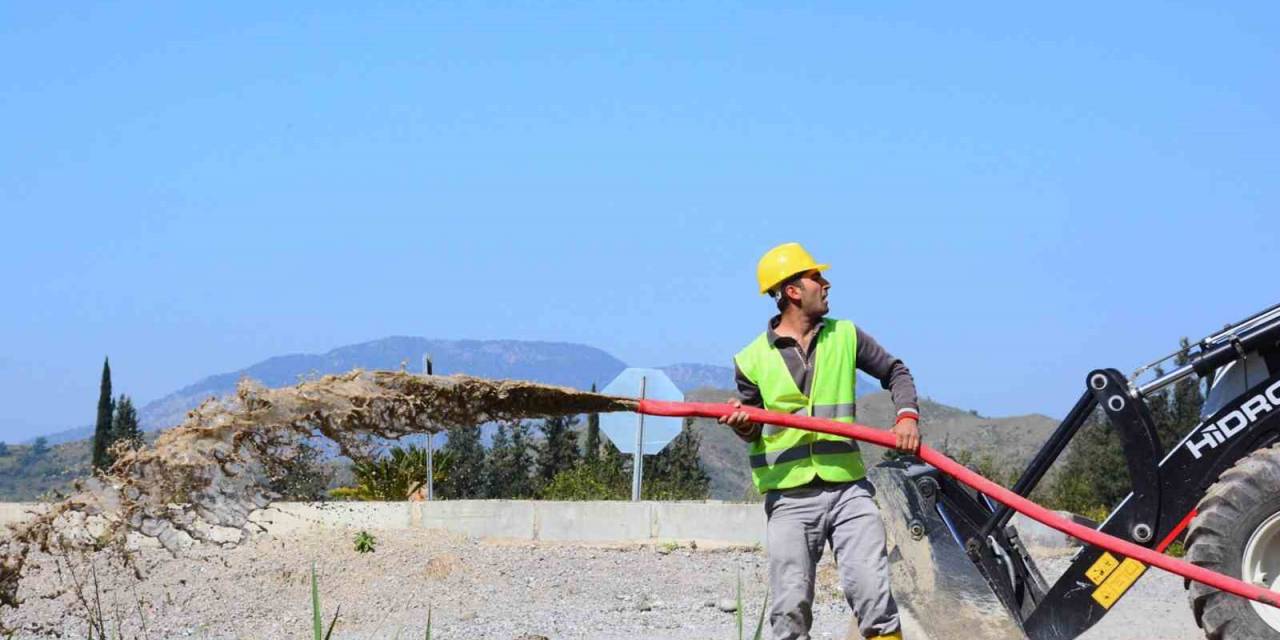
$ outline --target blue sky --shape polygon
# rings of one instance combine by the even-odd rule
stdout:
[[[394,334],[449,338],[512,338],[586,342],[639,366],[691,361],[723,364],[762,327],[772,307],[753,290],[754,262],[772,244],[798,239],[831,265],[833,315],[853,318],[911,365],[924,394],[989,414],[1066,412],[1091,367],[1127,369],[1280,298],[1276,277],[1280,192],[1280,15],[1271,4],[945,5],[695,3],[309,4],[305,6],[9,3],[0,7],[0,206],[4,230],[0,326],[0,438],[11,440],[93,422],[102,356],[111,355],[116,388],[144,403],[200,378],[288,352],[313,352]]]

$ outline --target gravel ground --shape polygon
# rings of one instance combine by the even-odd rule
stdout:
[[[353,550],[351,530],[314,530],[301,537],[256,537],[234,549],[200,548],[175,558],[158,549],[143,549],[139,555],[142,581],[101,555],[94,560],[104,617],[116,637],[145,638],[269,639],[311,637],[310,566],[315,563],[326,622],[341,605],[334,639],[422,637],[430,609],[433,639],[586,639],[725,640],[737,637],[735,614],[720,610],[734,600],[740,574],[749,636],[766,590],[765,554],[748,548],[695,549],[645,545],[597,546],[486,542],[424,530],[371,531],[377,539],[376,552],[361,555]],[[1191,617],[1181,580],[1153,569],[1098,627],[1082,637],[1097,640],[1143,637],[1177,640],[1202,638]],[[23,637],[87,637],[86,613],[65,560],[41,556],[22,590],[27,603],[4,618]],[[828,556],[820,567],[814,638],[845,638],[850,621]],[[1069,560],[1063,551],[1049,551],[1044,562],[1046,573],[1059,573]],[[87,562],[77,562],[75,574],[92,602],[92,573]],[[908,638],[924,637],[909,618],[903,622]]]

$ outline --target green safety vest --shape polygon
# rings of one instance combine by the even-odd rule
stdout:
[[[853,424],[855,417],[856,328],[852,322],[827,318],[818,334],[809,396],[805,396],[797,386],[779,351],[764,332],[734,357],[740,371],[760,389],[765,409],[788,413],[796,413]],[[844,437],[764,424],[761,437],[750,444],[749,455],[754,483],[758,491],[792,488],[810,483],[816,477],[829,482],[853,482],[865,477],[864,465],[856,441]]]

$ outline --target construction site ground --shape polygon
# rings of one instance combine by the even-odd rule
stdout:
[[[142,579],[112,563],[104,551],[96,555],[92,572],[82,557],[58,558],[33,553],[34,568],[22,585],[25,604],[4,618],[23,637],[87,637],[89,612],[99,601],[111,637],[144,638],[258,639],[311,637],[310,579],[314,562],[325,622],[341,607],[333,638],[422,638],[430,615],[433,639],[636,639],[725,640],[738,638],[735,614],[724,610],[735,600],[740,575],[745,611],[746,638],[751,635],[766,592],[766,554],[757,547],[690,548],[686,546],[643,544],[615,545],[486,541],[427,529],[369,530],[376,540],[375,552],[361,554],[353,548],[354,530],[326,528],[256,536],[236,547],[201,546],[176,557],[157,547],[144,547],[137,556]],[[1095,640],[1131,638],[1190,640],[1204,637],[1194,624],[1180,578],[1152,569],[1098,626],[1082,637]],[[828,553],[819,568],[814,638],[849,638],[850,618]],[[1070,549],[1036,549],[1048,578],[1066,568]],[[908,638],[926,638],[908,614],[903,621]]]

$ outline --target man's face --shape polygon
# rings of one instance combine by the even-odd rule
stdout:
[[[828,313],[829,307],[827,299],[831,284],[817,271],[812,271],[807,273],[787,287],[787,291],[802,312],[810,316],[820,316]]]

